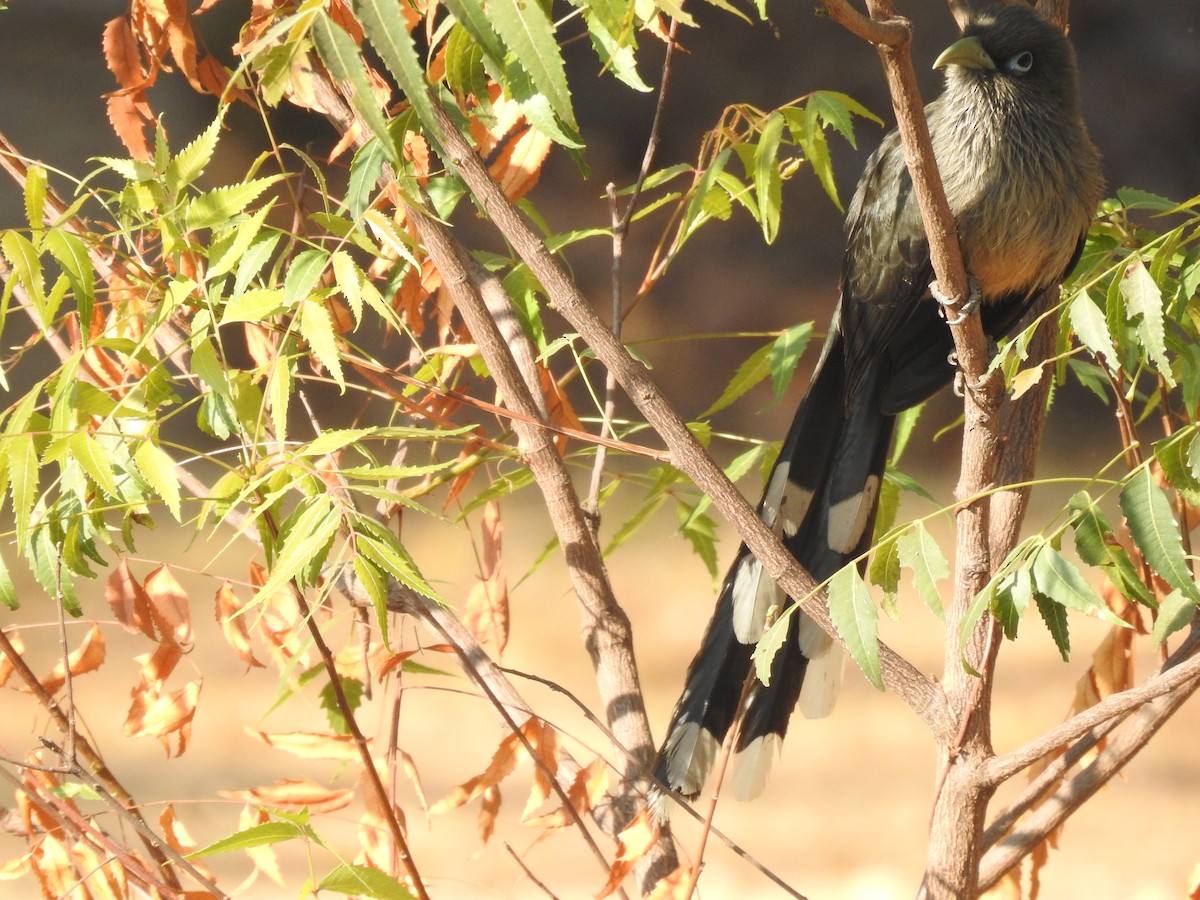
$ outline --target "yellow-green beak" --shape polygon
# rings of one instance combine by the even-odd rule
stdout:
[[[996,65],[984,48],[981,40],[977,35],[959,40],[945,49],[934,62],[933,68],[938,69],[952,64],[974,69],[996,70]]]

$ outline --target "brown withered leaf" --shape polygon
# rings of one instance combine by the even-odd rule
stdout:
[[[452,789],[450,793],[432,806],[429,811],[433,815],[445,813],[460,807],[482,795],[487,789],[497,785],[514,770],[518,762],[529,757],[524,745],[516,734],[510,734],[502,739],[486,770]],[[522,725],[521,730],[530,744],[536,748],[543,728],[539,719],[532,717]]]
[[[370,643],[365,652],[358,643],[348,643],[334,657],[337,670],[344,678],[354,678],[364,682],[375,673],[379,672],[389,661],[391,654],[383,643],[378,641]]]
[[[102,851],[87,839],[78,839],[69,850],[78,872],[87,873],[82,885],[86,892],[82,895],[93,900],[124,900],[131,896],[123,863],[106,852]]]
[[[356,744],[350,735],[340,735],[304,732],[276,733],[267,733],[247,728],[246,733],[263,743],[301,758],[311,758],[350,761],[358,761],[360,757]]]
[[[182,689],[169,694],[163,693],[158,685],[142,680],[133,693],[133,699],[123,727],[124,734],[129,737],[152,736],[158,738],[168,756],[180,756],[186,751],[190,738],[190,733],[201,689],[202,682],[198,680],[187,683]]]
[[[422,810],[428,817],[429,809],[427,800],[415,761],[411,755],[401,748],[397,748],[397,755],[403,771],[410,781],[419,804]]]
[[[454,655],[455,651],[451,645],[443,643],[424,646],[416,649],[398,652],[392,655],[381,665],[376,670],[376,677],[380,681],[394,669],[401,666],[407,660],[417,654],[424,652],[436,652]]]
[[[478,816],[478,824],[481,842],[486,844],[494,832],[496,819],[498,815],[502,800],[501,792],[497,785],[491,785],[483,791],[480,809]]]
[[[489,167],[489,172],[511,202],[518,200],[536,185],[543,165],[552,147],[551,139],[536,129],[526,124],[507,136],[503,149]]]
[[[173,640],[185,654],[193,648],[194,640],[188,596],[167,564],[161,564],[146,577],[144,588],[149,598],[154,619],[164,640]]]
[[[383,816],[375,808],[367,808],[359,818],[357,827],[359,842],[359,852],[355,859],[355,864],[369,866],[387,871],[390,861],[389,827]],[[367,791],[366,797],[373,795],[374,791]]]
[[[507,577],[502,557],[503,524],[498,502],[490,501],[485,505],[481,525],[480,577],[469,593],[462,621],[482,644],[491,638],[499,655],[503,653],[509,636],[509,598]]]
[[[653,887],[645,900],[685,900],[689,897],[691,876],[690,868],[687,864],[682,864],[673,871],[659,880]]]
[[[116,134],[135,159],[150,159],[151,151],[145,131],[146,126],[156,122],[146,99],[145,89],[154,79],[154,74],[144,68],[131,20],[128,16],[120,16],[108,22],[103,33],[102,44],[106,65],[116,78],[121,89],[105,95],[108,118]]]
[[[571,805],[581,817],[585,816],[601,802],[606,795],[609,779],[609,771],[606,761],[601,757],[597,757],[593,762],[578,771],[572,780],[567,792]],[[560,806],[547,814],[533,818],[523,819],[524,824],[553,830],[574,825],[574,818],[565,806]]]
[[[281,888],[285,885],[279,866],[277,856],[271,845],[258,845],[245,848],[256,870]],[[270,821],[270,817],[262,807],[248,805],[243,808],[239,818],[238,831],[244,831],[254,826],[265,824]]]
[[[654,844],[658,840],[659,829],[645,807],[642,807],[631,823],[617,835],[618,844],[606,885],[594,896],[599,900],[615,892],[628,873],[632,870],[636,863]]]
[[[242,606],[235,593],[232,584],[226,580],[218,590],[215,599],[215,615],[227,642],[235,651],[247,667],[264,667],[253,654],[247,627],[246,617],[237,614],[242,610]]]
[[[532,787],[521,817],[523,823],[551,796],[553,789],[553,780],[558,770],[560,759],[560,751],[556,729],[548,725],[544,725],[540,733],[540,739],[536,745],[537,754],[541,764],[534,763]]]
[[[159,637],[154,626],[150,605],[150,600],[142,586],[131,573],[126,559],[122,559],[110,574],[105,583],[105,598],[114,616],[125,631],[135,634],[140,633],[156,641]]]
[[[172,642],[164,641],[158,645],[153,653],[137,655],[134,659],[140,666],[140,677],[143,684],[158,690],[164,685],[166,680],[174,670],[182,655],[180,648]]]
[[[161,813],[158,820],[160,828],[169,846],[181,855],[188,855],[196,849],[196,843],[189,833],[184,825],[176,816],[173,804],[167,803]],[[193,860],[192,862],[202,874],[211,879],[212,875],[211,870],[200,861]]]
[[[41,836],[31,851],[30,861],[42,892],[42,896],[55,898],[69,896],[74,890],[77,880],[71,864],[71,856],[59,833],[48,833]]]
[[[298,810],[307,807],[311,812],[325,813],[345,808],[353,800],[355,788],[339,789],[329,789],[308,778],[285,778],[274,784],[246,790],[230,791],[217,791],[220,796],[248,803]]]
[[[572,405],[551,372],[543,364],[538,363],[539,378],[551,422],[561,427],[579,431],[585,430]],[[555,445],[560,455],[564,452],[569,439],[564,435],[560,435],[555,438]]]
[[[277,356],[277,349],[275,340],[270,331],[260,324],[255,322],[245,322],[243,326],[247,353],[256,366],[266,372],[272,366]]]
[[[172,57],[194,90],[204,94],[207,88],[199,75],[197,49],[187,0],[156,0],[151,6],[165,11],[166,15],[160,19],[159,23],[165,33]]]
[[[69,653],[66,665],[60,658],[50,674],[40,680],[42,687],[51,694],[56,693],[65,682],[68,665],[70,673],[73,677],[94,671],[102,665],[106,656],[106,647],[103,635],[98,626],[93,624],[77,649]]]
[[[106,23],[102,37],[102,48],[107,68],[114,76],[118,84],[124,91],[131,92],[143,89],[150,83],[150,78],[143,65],[136,38],[129,17],[124,14]]]

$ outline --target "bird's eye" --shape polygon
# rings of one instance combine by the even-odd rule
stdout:
[[[1007,67],[1012,73],[1020,75],[1028,73],[1031,69],[1033,65],[1033,54],[1027,51],[1023,51],[1008,61]]]

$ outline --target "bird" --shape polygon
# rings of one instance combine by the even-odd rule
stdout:
[[[814,373],[767,480],[757,513],[818,583],[868,551],[895,417],[948,385],[955,378],[952,337],[935,289],[929,247],[898,134],[893,129],[869,158],[847,211],[840,297]],[[1011,331],[1040,291],[1058,286],[1074,267],[1104,188],[1100,158],[1081,117],[1077,67],[1072,47],[1061,30],[1024,2],[977,9],[965,23],[960,38],[937,57],[933,68],[945,70],[944,92],[925,107],[931,140],[972,288],[964,314],[979,313],[987,337],[995,341]],[[741,701],[754,647],[769,623],[790,602],[743,543],[724,579],[715,611],[689,669],[654,770],[660,786],[694,798],[704,785]],[[749,691],[728,785],[740,800],[761,793],[796,705],[808,719],[830,714],[842,681],[844,651],[801,609],[790,616],[787,639],[772,661],[769,682],[755,681]]]

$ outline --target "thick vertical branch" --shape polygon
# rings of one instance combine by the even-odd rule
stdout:
[[[583,631],[601,695],[606,705],[606,723],[629,753],[619,755],[623,788],[613,799],[619,828],[631,821],[636,811],[637,797],[647,794],[654,749],[641,692],[628,617],[615,598],[593,530],[589,526],[574,486],[547,430],[520,418],[511,420],[526,461],[542,491],[554,529],[564,552],[570,577],[584,615]],[[443,224],[418,207],[409,207],[425,246],[439,271],[508,405],[523,416],[535,420],[539,417],[538,405],[525,383],[494,318],[497,311],[484,305],[473,263]],[[677,866],[673,847],[666,832],[654,851],[646,856],[643,866],[643,885],[647,888]]]

